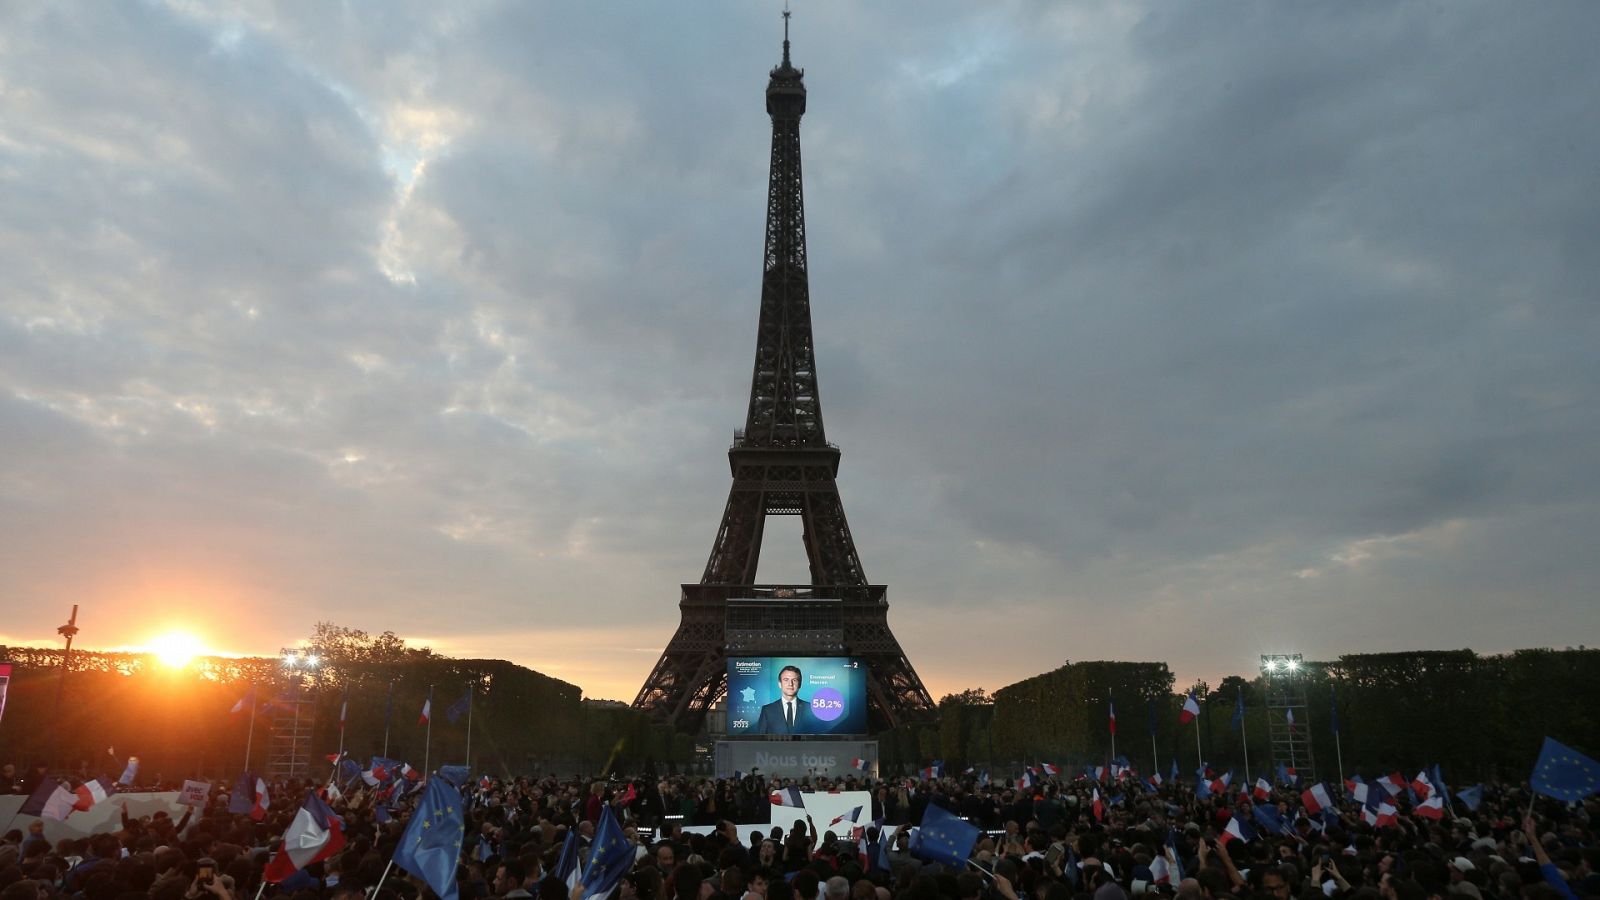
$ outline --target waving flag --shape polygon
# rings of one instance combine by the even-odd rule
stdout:
[[[804,804],[800,790],[795,787],[788,787],[772,791],[770,797],[771,805],[795,808],[802,808]]]
[[[1103,821],[1105,809],[1105,805],[1102,799],[1098,788],[1093,789],[1092,808],[1092,812],[1096,821]]]
[[[1444,817],[1445,811],[1443,798],[1439,796],[1434,796],[1416,805],[1413,810],[1416,815],[1435,820],[1440,820]]]
[[[576,827],[568,830],[564,843],[553,873],[555,877],[564,883],[569,891],[576,886],[579,871],[578,867],[579,857],[579,841]]]
[[[1196,778],[1195,796],[1197,800],[1202,800],[1210,798],[1213,793],[1211,786],[1211,782],[1202,776]]]
[[[934,780],[942,777],[943,771],[943,760],[934,760],[931,765],[921,769],[920,773],[923,780]]]
[[[1047,762],[1043,762],[1040,767],[1043,773],[1048,776],[1055,776],[1059,774],[1060,770],[1056,765]]]
[[[137,779],[140,768],[140,763],[137,756],[130,756],[124,770],[117,783],[123,786],[132,786]]]
[[[1210,785],[1212,792],[1220,795],[1225,793],[1231,782],[1234,771],[1230,768],[1226,773],[1212,781]]]
[[[431,712],[431,696],[432,690],[430,686],[430,694],[426,699],[419,715],[418,726],[423,726],[429,723]]]
[[[868,769],[868,761],[862,758],[854,758],[851,763],[851,767],[857,771],[866,772]]]
[[[979,828],[963,820],[936,804],[930,804],[925,811],[918,839],[911,850],[918,858],[957,867],[964,867],[981,832]]]
[[[1535,792],[1569,802],[1576,802],[1600,790],[1600,763],[1550,738],[1546,737],[1530,778],[1530,785]]]
[[[439,779],[430,781],[392,856],[395,865],[424,880],[442,900],[457,900],[458,892],[455,876],[464,832],[464,818],[459,793]]]
[[[1390,797],[1396,796],[1407,787],[1407,783],[1399,772],[1397,771],[1389,774],[1378,779],[1377,783],[1383,787]]]
[[[587,863],[580,879],[585,886],[583,898],[609,895],[633,865],[635,858],[634,846],[628,842],[609,804],[604,807]]]
[[[75,793],[67,789],[54,778],[46,777],[38,784],[30,795],[17,810],[17,815],[35,816],[60,821],[64,820],[73,812],[78,799]]]
[[[1181,860],[1176,847],[1176,830],[1169,827],[1165,843],[1165,852],[1171,862],[1172,875],[1175,881],[1180,881],[1185,877]]]
[[[1252,790],[1255,799],[1263,801],[1267,800],[1271,795],[1271,785],[1263,778],[1258,778]]]
[[[103,778],[97,778],[86,782],[77,788],[73,809],[77,811],[87,811],[108,798],[115,790],[112,784]]]
[[[1114,702],[1108,699],[1108,709],[1109,721],[1108,726],[1109,734],[1113,736],[1116,734],[1116,716],[1114,706]]]
[[[1151,882],[1156,885],[1171,885],[1171,872],[1169,863],[1165,855],[1154,855],[1151,860],[1149,866],[1151,873]]]
[[[1038,784],[1039,780],[1031,768],[1025,769],[1018,782],[1020,787],[1031,790]]]
[[[1320,782],[1301,792],[1302,802],[1308,814],[1315,815],[1326,809],[1332,808],[1333,803],[1324,785]]]
[[[248,814],[250,818],[258,822],[264,820],[267,811],[270,806],[267,783],[261,778],[256,776],[253,788],[252,806]]]
[[[1247,842],[1254,840],[1257,836],[1254,827],[1239,815],[1234,813],[1230,818],[1226,827],[1220,836],[1220,840],[1225,844],[1235,840]]]
[[[342,821],[315,792],[308,792],[307,797],[286,832],[278,851],[264,869],[263,877],[266,882],[276,884],[311,864],[327,859],[342,849],[346,842],[342,830]]]
[[[1482,784],[1462,789],[1455,794],[1455,799],[1463,804],[1470,812],[1477,812],[1482,800]]]
[[[1424,768],[1411,782],[1409,786],[1419,799],[1425,800],[1432,796],[1434,789],[1429,779],[1427,771]]]
[[[1281,816],[1276,806],[1269,804],[1262,804],[1253,807],[1252,814],[1256,821],[1262,828],[1270,833],[1287,836],[1292,830],[1290,825]]]
[[[848,821],[854,824],[864,808],[859,806],[846,813],[841,814],[830,821],[829,827]]]
[[[1277,767],[1277,776],[1279,783],[1289,786],[1293,786],[1298,780],[1297,773],[1295,769],[1280,762]]]
[[[472,690],[470,686],[465,693],[447,709],[446,713],[448,721],[453,724],[469,711],[472,697]]]
[[[1195,720],[1200,711],[1199,705],[1192,691],[1187,695],[1180,712],[1179,723],[1186,724]]]

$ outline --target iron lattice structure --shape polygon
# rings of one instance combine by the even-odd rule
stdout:
[[[826,441],[816,371],[809,298],[799,125],[807,103],[802,70],[792,67],[786,21],[782,63],[771,71],[765,98],[772,134],[764,260],[757,343],[749,406],[744,428],[736,432],[729,456],[733,485],[700,583],[681,585],[680,625],[634,701],[635,708],[685,731],[699,731],[712,704],[725,695],[727,658],[746,655],[849,655],[867,662],[869,721],[874,732],[934,716],[935,704],[889,628],[886,586],[868,583],[846,519],[836,481],[841,451]],[[757,585],[756,581],[766,517],[776,515],[801,516],[810,585]]]
[[[1261,658],[1270,745],[1273,761],[1295,768],[1299,776],[1307,783],[1315,779],[1315,761],[1310,737],[1305,680],[1305,665],[1301,654],[1267,654]]]

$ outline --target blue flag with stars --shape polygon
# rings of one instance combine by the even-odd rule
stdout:
[[[1530,785],[1535,792],[1564,801],[1575,802],[1600,791],[1600,763],[1546,736],[1541,752],[1530,777]]]
[[[609,894],[633,866],[636,854],[633,845],[629,844],[609,804],[604,807],[587,864],[580,879],[584,887],[583,898]]]
[[[929,804],[924,813],[921,825],[920,840],[913,851],[918,858],[960,868],[965,866],[980,833],[980,829],[936,804]]]
[[[441,900],[458,900],[456,874],[464,833],[464,816],[459,792],[438,778],[429,780],[424,794],[402,836],[393,858],[395,865],[424,880]]]

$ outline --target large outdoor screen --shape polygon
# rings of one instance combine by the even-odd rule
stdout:
[[[729,736],[863,734],[867,731],[866,665],[859,659],[841,657],[821,658],[799,657],[747,657],[728,660],[728,730]]]

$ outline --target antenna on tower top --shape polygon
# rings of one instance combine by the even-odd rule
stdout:
[[[791,13],[788,7],[788,0],[785,0],[785,6],[782,14],[784,25],[783,57],[782,64],[785,68],[790,67],[789,21]]]

